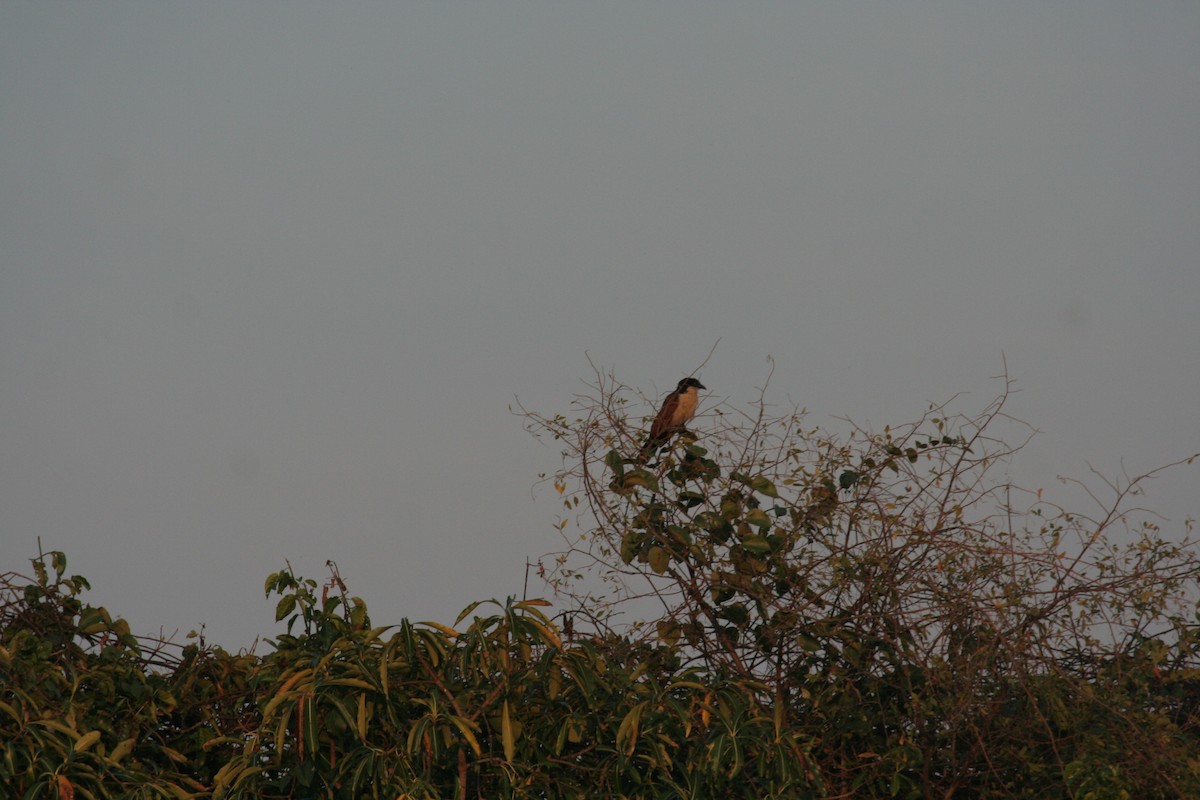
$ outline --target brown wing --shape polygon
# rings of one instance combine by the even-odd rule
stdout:
[[[680,399],[678,392],[672,392],[665,400],[651,427],[649,435],[649,441],[654,442],[666,438],[676,425],[674,418]]]

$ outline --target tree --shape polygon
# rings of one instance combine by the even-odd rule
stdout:
[[[700,436],[680,438],[656,463],[642,465],[637,457],[643,420],[631,416],[630,391],[610,374],[597,373],[574,418],[522,411],[530,431],[563,443],[563,466],[552,478],[570,516],[562,520],[566,549],[543,560],[540,569],[585,625],[668,649],[705,673],[754,685],[756,700],[785,726],[809,730],[818,742],[817,757],[831,786],[848,793],[950,797],[957,793],[1016,792],[1052,773],[1070,788],[1094,793],[1134,786],[1180,797],[1200,779],[1200,766],[1180,748],[1196,741],[1197,587],[1200,564],[1189,520],[1182,538],[1171,540],[1134,502],[1154,472],[1105,487],[1091,515],[1070,511],[1008,481],[1003,469],[1034,432],[1006,413],[1012,383],[1005,375],[1000,395],[977,413],[954,412],[951,403],[930,407],[914,422],[873,431],[848,422],[840,435],[809,425],[803,410],[772,416],[763,397],[752,410],[716,408]],[[1148,731],[1157,728],[1163,748],[1122,747]],[[1166,707],[1181,726],[1168,733],[1157,727]],[[1189,688],[1166,691],[1159,681],[1166,672]]]

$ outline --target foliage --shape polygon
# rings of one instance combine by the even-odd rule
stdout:
[[[1113,495],[1090,517],[1051,506],[1038,492],[1023,493],[996,474],[1013,451],[994,430],[1005,423],[1005,394],[978,416],[957,417],[939,406],[912,425],[835,436],[804,425],[804,414],[711,414],[647,464],[639,459],[641,425],[618,383],[602,375],[575,420],[526,414],[531,428],[564,443],[564,468],[553,479],[580,532],[565,532],[569,546],[542,566],[562,605],[553,619],[544,600],[474,603],[450,626],[432,622],[374,626],[364,601],[350,595],[334,564],[324,584],[281,570],[264,585],[284,629],[267,653],[229,653],[193,635],[185,646],[133,636],[127,622],[83,601],[87,580],[66,574],[66,557],[56,551],[33,559],[33,575],[0,575],[0,785],[19,798],[711,798],[922,797],[1139,798],[1200,796],[1200,639],[1195,592],[1200,563],[1190,538],[1170,540],[1130,504],[1143,479],[1108,485]]]
[[[718,408],[651,464],[638,457],[642,419],[629,417],[629,391],[611,376],[598,373],[575,418],[522,412],[531,431],[563,444],[563,468],[551,478],[569,515],[561,523],[567,548],[543,561],[542,573],[592,627],[672,648],[684,664],[760,688],[757,701],[815,742],[813,753],[831,793],[858,796],[1044,795],[1048,783],[1069,796],[1183,796],[1197,791],[1200,763],[1195,757],[1199,553],[1189,528],[1175,541],[1162,535],[1153,517],[1132,505],[1152,474],[1105,484],[1106,496],[1088,492],[1097,509],[1089,515],[1053,506],[1040,490],[1026,492],[1008,481],[1003,470],[1033,431],[1006,414],[1010,385],[979,414],[955,414],[949,404],[931,407],[916,422],[875,432],[849,423],[845,435],[808,426],[802,409],[772,417],[763,399],[750,411]],[[1163,705],[1166,683],[1177,683],[1170,695],[1191,700]],[[1157,747],[1128,746],[1152,738]]]
[[[707,797],[745,791],[758,796],[814,796],[820,785],[802,734],[780,729],[745,686],[678,669],[667,651],[597,638],[566,645],[539,600],[471,605],[457,622],[461,630],[433,623],[369,629],[364,604],[315,596],[316,583],[282,571],[267,579],[268,592],[280,594],[278,609],[300,633],[281,636],[273,653],[259,658],[188,645],[175,659],[151,658],[136,640],[114,641],[103,636],[120,621],[89,631],[79,623],[90,614],[73,596],[83,580],[61,576],[50,580],[43,571],[25,588],[8,579],[2,658],[3,671],[0,782],[24,797],[417,797]],[[45,557],[66,566],[58,553]]]

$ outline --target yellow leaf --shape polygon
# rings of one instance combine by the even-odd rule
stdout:
[[[458,716],[450,715],[447,718],[460,732],[466,740],[477,757],[481,757],[481,748],[471,728],[472,723]]]
[[[40,725],[60,732],[74,740],[78,738],[78,734],[75,730],[60,722],[50,719],[36,720],[33,724]]]
[[[118,762],[131,752],[136,742],[133,737],[120,741],[108,757],[114,762]]]
[[[13,718],[19,725],[22,721],[22,719],[15,708],[3,702],[0,702],[0,711],[3,711]]]
[[[367,737],[367,711],[366,694],[359,693],[358,702],[357,725],[359,737],[365,741]]]
[[[511,763],[514,759],[515,753],[515,742],[510,715],[509,703],[506,699],[503,704],[502,713],[502,733],[503,747],[506,760]]]
[[[374,691],[376,687],[364,680],[356,678],[337,678],[324,681],[322,685],[333,685],[353,687],[371,691]]]
[[[100,730],[93,730],[82,736],[76,741],[74,747],[76,752],[84,752],[97,742],[100,738],[101,734]]]
[[[178,763],[187,763],[188,759],[185,755],[171,748],[164,746],[162,746],[160,750],[172,760]]]
[[[229,786],[235,786],[242,780],[247,777],[261,772],[261,766],[257,764],[251,764],[247,765],[237,758],[229,762],[216,773],[214,779],[212,797],[221,797]]]
[[[276,692],[275,696],[270,700],[263,710],[263,718],[269,718],[271,714],[284,700],[288,699],[288,693],[299,680],[312,675],[312,669],[305,668],[298,671],[285,681]]]
[[[393,625],[387,625],[374,628],[368,631],[365,635],[365,641],[373,641],[382,635],[386,631],[395,626]]]
[[[623,748],[627,756],[633,754],[636,746],[641,716],[648,703],[643,701],[630,710],[622,721],[617,731],[616,742],[618,748]]]
[[[450,637],[457,637],[461,634],[453,628],[436,622],[427,622],[419,623],[428,626],[437,630]]]
[[[157,787],[166,791],[179,800],[191,800],[194,795],[181,787],[170,783],[160,784]],[[203,791],[204,787],[200,785],[197,790]]]
[[[214,776],[213,789],[214,796],[220,796],[231,782],[235,772],[241,765],[237,759],[228,762],[222,767],[217,772]]]
[[[537,628],[546,640],[553,644],[556,649],[562,650],[563,646],[558,636],[548,627],[536,620],[527,618],[527,622]]]

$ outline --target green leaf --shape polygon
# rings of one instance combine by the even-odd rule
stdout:
[[[668,552],[660,546],[652,546],[648,553],[648,563],[655,573],[660,574],[665,573],[669,565],[670,558]]]
[[[735,603],[728,606],[724,607],[718,612],[717,616],[728,620],[740,628],[745,626],[749,621],[749,613],[746,607],[740,603]]]
[[[775,486],[770,480],[763,476],[757,476],[752,478],[749,484],[754,491],[772,498],[778,499],[779,495]]]
[[[101,607],[92,607],[88,606],[80,615],[78,626],[81,632],[85,634],[91,634],[98,633],[108,628],[111,623],[111,619],[105,608]]]
[[[644,469],[636,469],[628,473],[618,477],[621,491],[626,492],[635,487],[639,487],[646,488],[654,492],[660,492],[658,481],[654,474]]]
[[[618,479],[624,474],[624,460],[620,453],[614,449],[609,451],[605,457],[605,463]]]
[[[660,639],[669,646],[675,646],[678,642],[682,634],[682,629],[677,621],[669,620],[661,620],[656,623],[657,632]]]
[[[754,491],[761,494],[774,498],[779,497],[776,487],[770,480],[763,476],[751,476],[735,471],[730,474],[730,479],[746,485]]]
[[[692,531],[687,527],[675,524],[667,526],[667,531],[674,542],[683,545],[691,544],[692,540]]]
[[[719,585],[713,585],[710,590],[714,602],[718,604],[723,603],[732,598],[736,592],[734,588],[724,583]]]
[[[764,554],[770,552],[771,546],[767,538],[759,535],[753,535],[743,539],[741,543],[744,549],[753,554]]]
[[[856,484],[861,477],[859,473],[851,470],[844,470],[839,476],[839,487],[843,490],[847,490]]]
[[[453,624],[457,625],[473,612],[478,606],[482,605],[484,601],[475,601],[463,609],[458,616]]]
[[[771,525],[770,519],[766,512],[760,508],[750,509],[745,518],[746,522],[763,530],[769,529]]]
[[[820,651],[825,645],[818,639],[800,632],[797,638],[797,642],[801,648],[807,652],[811,653]]]
[[[318,705],[314,696],[303,697],[302,707],[303,713],[302,717],[298,717],[297,723],[301,729],[302,737],[308,754],[315,754],[319,748],[319,736],[321,732],[321,727],[318,715]]]
[[[732,526],[728,520],[711,512],[704,512],[696,516],[695,521],[696,525],[709,533],[714,540],[720,543],[726,542],[732,534],[733,530]]]
[[[722,499],[720,507],[720,515],[727,520],[731,520],[740,515],[742,506],[741,499],[734,493],[730,493]]]
[[[288,595],[284,596],[277,604],[275,620],[280,621],[292,613],[295,609],[297,602],[295,595]]]
[[[622,539],[620,556],[624,564],[630,564],[638,554],[640,546],[637,536],[631,532]]]
[[[357,629],[361,629],[365,627],[367,619],[367,608],[361,599],[356,597],[354,606],[350,612],[350,621],[353,627]]]

